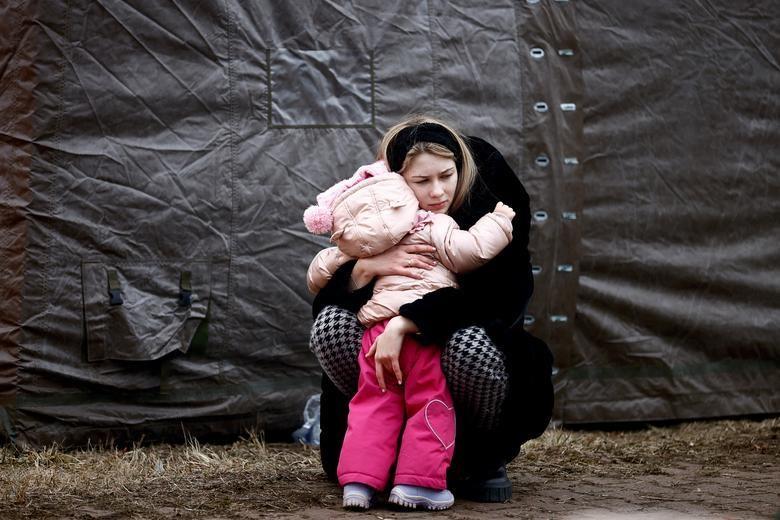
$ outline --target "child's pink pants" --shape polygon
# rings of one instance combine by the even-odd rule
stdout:
[[[441,367],[439,347],[432,345],[420,345],[411,335],[405,338],[399,360],[404,379],[402,387],[398,385],[396,377],[385,369],[386,392],[382,392],[377,382],[374,359],[365,357],[374,341],[384,329],[387,321],[383,321],[369,328],[363,335],[361,352],[358,358],[360,370],[358,389],[349,406],[348,427],[340,457],[337,473],[340,484],[362,483],[380,491],[387,486],[393,465],[396,461],[394,484],[406,484],[446,490],[446,473],[454,453],[455,414],[452,402]]]

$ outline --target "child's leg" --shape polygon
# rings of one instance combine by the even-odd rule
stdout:
[[[416,360],[405,375],[404,391],[407,419],[401,442],[394,483],[405,484],[441,490],[446,489],[446,474],[454,452],[455,432],[455,409],[441,368],[440,357],[440,349],[433,345],[420,345],[413,337],[407,337],[403,347],[404,352],[416,350]]]
[[[382,392],[377,383],[374,360],[365,357],[375,339],[384,329],[385,322],[370,327],[363,335],[361,352],[358,357],[360,372],[357,392],[350,402],[349,408],[348,427],[340,457],[337,473],[339,482],[342,486],[349,483],[362,483],[378,490],[384,489],[388,482],[391,468],[395,461],[399,436],[404,420],[403,390],[396,385],[388,385],[387,392]],[[387,381],[393,380],[386,376]]]

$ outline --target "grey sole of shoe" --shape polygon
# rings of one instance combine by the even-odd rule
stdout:
[[[355,511],[367,511],[370,507],[370,501],[368,502],[365,501],[364,497],[345,497],[343,500],[342,507],[345,509]]]
[[[350,511],[356,511],[363,512],[368,511],[369,508],[364,506],[358,505],[343,505],[343,509]]]
[[[420,508],[435,511],[449,509],[453,504],[453,502],[436,502],[426,497],[418,496],[413,496],[396,493],[392,493],[388,499],[388,503],[408,509],[415,509]]]

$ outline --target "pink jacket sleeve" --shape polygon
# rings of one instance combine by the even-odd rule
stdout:
[[[354,259],[343,253],[336,247],[330,247],[319,252],[312,261],[309,266],[307,274],[307,285],[310,292],[316,295],[328,282],[332,277],[336,270],[345,263]]]
[[[444,266],[455,273],[463,273],[479,267],[499,254],[512,240],[512,223],[506,216],[495,213],[488,213],[481,218],[467,231],[461,230],[452,218],[446,215],[434,214],[434,220],[431,230],[432,241]]]

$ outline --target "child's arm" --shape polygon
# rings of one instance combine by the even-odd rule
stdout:
[[[328,282],[341,265],[355,259],[343,253],[336,247],[332,247],[321,250],[315,257],[310,264],[307,274],[307,285],[310,292],[316,295]]]
[[[432,239],[442,262],[448,269],[456,273],[462,273],[476,268],[490,260],[500,253],[512,241],[512,224],[511,220],[514,216],[514,211],[508,206],[499,201],[494,211],[485,215],[474,224],[468,231],[460,230],[452,218],[438,218],[432,229]]]

